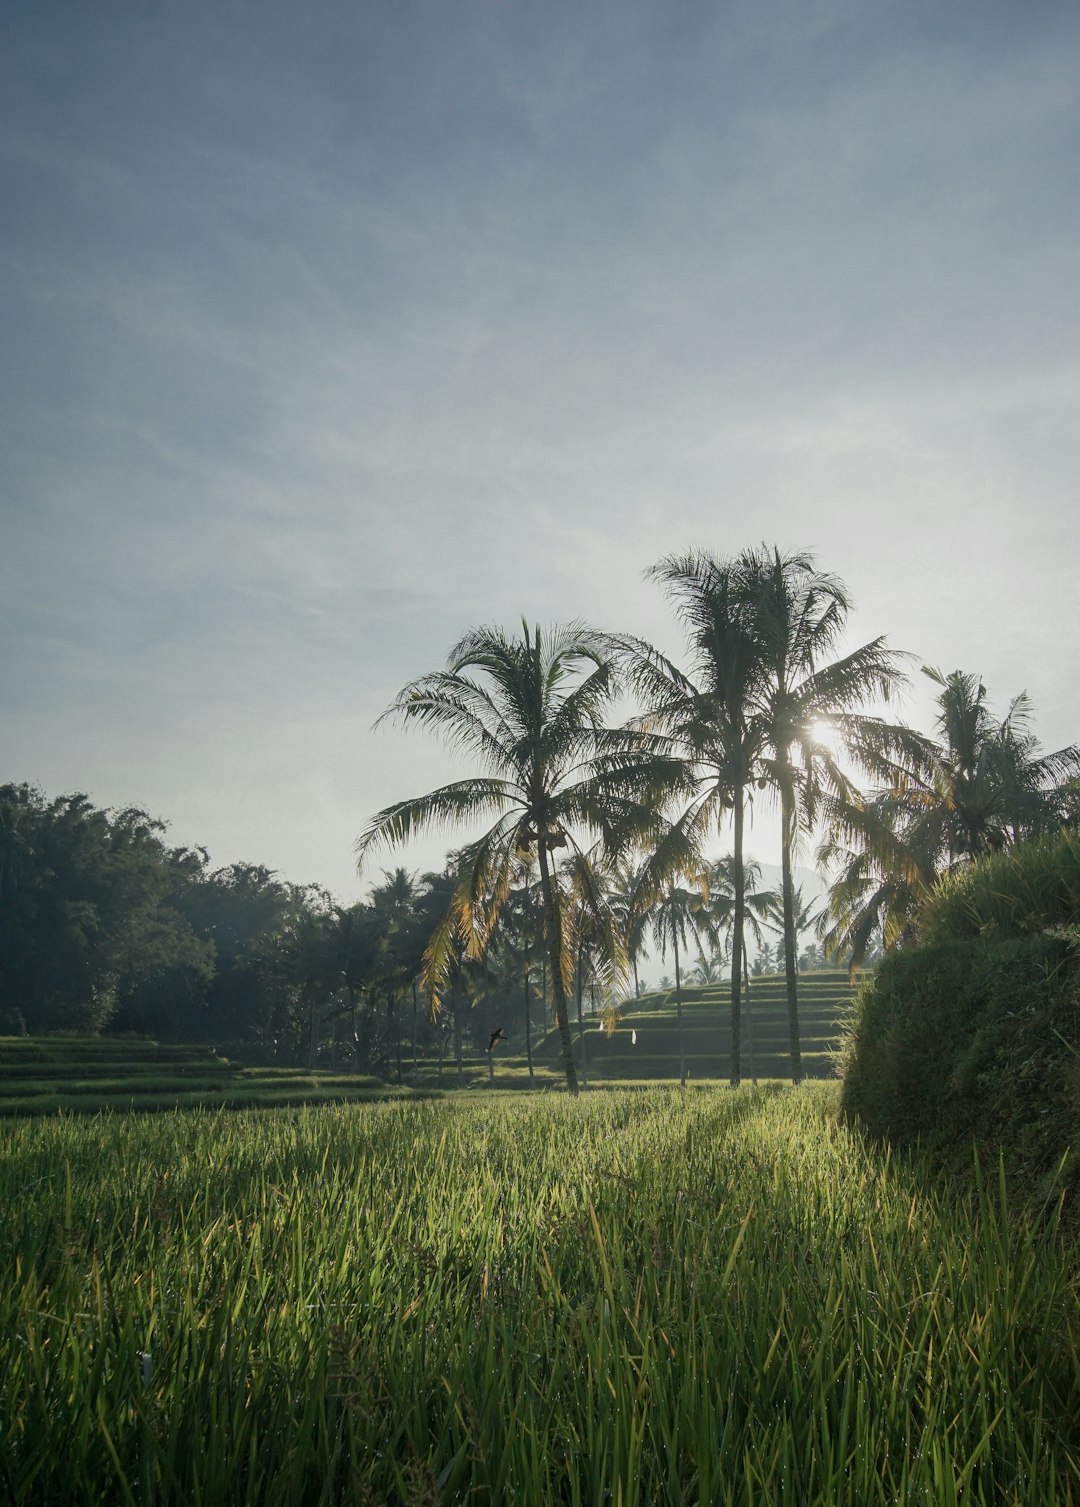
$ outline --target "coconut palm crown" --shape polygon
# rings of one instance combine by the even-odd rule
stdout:
[[[449,911],[428,944],[425,979],[434,1000],[444,985],[456,940],[472,958],[482,956],[511,889],[516,858],[535,852],[538,861],[546,943],[551,966],[553,1001],[568,1088],[578,1090],[566,1004],[572,961],[553,853],[560,848],[584,854],[578,838],[586,835],[612,853],[625,840],[652,830],[657,792],[678,770],[655,751],[649,756],[643,739],[608,727],[604,718],[620,688],[612,638],[578,622],[543,630],[523,622],[520,637],[489,626],[468,632],[451,652],[445,669],[407,683],[380,720],[389,717],[439,733],[450,746],[475,758],[480,772],[380,810],[357,840],[358,862],[377,844],[396,844],[433,827],[490,822],[486,832],[460,852],[459,879]]]

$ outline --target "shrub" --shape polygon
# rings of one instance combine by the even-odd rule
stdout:
[[[942,941],[967,937],[997,938],[1033,935],[1040,932],[1074,928],[1080,918],[1080,831],[1065,830],[1050,838],[1020,844],[1006,852],[987,856],[944,878],[922,910],[919,920],[920,937],[925,941]]]
[[[887,956],[856,997],[843,1052],[841,1112],[847,1119],[860,1121],[871,1133],[906,1145],[919,1140],[936,1158],[958,1170],[971,1166],[972,1140],[989,1159],[1002,1150],[1011,1181],[1030,1195],[1044,1195],[1063,1155],[1080,1141],[1080,955],[1067,937],[1038,934],[997,941],[968,939],[945,940]],[[1065,1177],[1071,1189],[1080,1189],[1080,1168],[1069,1164]]]

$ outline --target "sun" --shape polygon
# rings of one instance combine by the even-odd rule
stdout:
[[[822,720],[817,720],[811,725],[810,732],[811,741],[835,757],[840,751],[840,740],[837,730],[832,723]]]

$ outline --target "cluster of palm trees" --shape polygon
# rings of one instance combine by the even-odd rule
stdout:
[[[875,941],[890,948],[917,937],[922,907],[941,879],[972,860],[1080,822],[1080,749],[1074,744],[1044,755],[1032,731],[1032,707],[1025,693],[1014,698],[1001,720],[990,709],[985,687],[974,674],[922,669],[937,688],[934,736],[923,741],[921,756],[894,767],[888,780],[856,800],[838,802],[831,808],[828,832],[819,849],[818,860],[836,875],[830,897],[829,925],[822,928],[823,944],[858,966]]]
[[[579,1089],[568,1007],[584,961],[613,981],[633,968],[651,927],[661,949],[674,951],[677,980],[690,938],[725,936],[730,960],[732,1087],[740,1082],[746,932],[760,926],[770,905],[778,912],[786,979],[792,1080],[800,1082],[797,939],[807,915],[792,879],[797,846],[816,830],[826,832],[822,856],[840,870],[827,941],[855,956],[878,930],[892,942],[908,923],[905,901],[885,889],[884,874],[897,868],[913,897],[958,855],[1019,838],[1064,805],[1066,783],[1080,768],[1075,748],[1038,760],[1022,697],[991,739],[980,686],[973,715],[964,701],[970,677],[943,677],[940,742],[866,709],[891,698],[906,678],[903,657],[881,638],[837,656],[851,604],[842,582],[818,570],[812,555],[761,546],[727,559],[699,551],[664,558],[648,573],[670,597],[687,638],[681,666],[638,637],[603,633],[578,623],[546,630],[523,623],[520,636],[487,626],[472,631],[452,650],[445,668],[406,684],[384,715],[430,729],[477,762],[476,773],[378,812],[357,841],[360,863],[374,849],[441,825],[485,825],[484,833],[458,852],[454,885],[424,953],[423,988],[438,1003],[463,960],[481,961],[494,945],[524,876],[531,874],[567,1086]],[[780,899],[765,896],[743,849],[747,816],[758,801],[774,802],[782,816]],[[707,846],[729,828],[733,850],[719,865],[707,862]],[[619,698],[628,692],[641,709],[629,719],[614,720]]]

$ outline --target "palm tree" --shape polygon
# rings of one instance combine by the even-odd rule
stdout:
[[[792,867],[799,830],[813,830],[823,795],[849,800],[855,792],[837,756],[867,772],[878,773],[903,750],[910,751],[914,734],[860,710],[869,700],[886,699],[906,678],[901,669],[902,657],[880,637],[836,660],[830,658],[844,630],[852,603],[841,580],[817,570],[812,554],[786,553],[762,547],[743,556],[754,605],[754,631],[761,647],[763,673],[754,678],[748,715],[762,759],[759,784],[772,786],[780,799],[782,836],[782,931],[792,1082],[802,1081],[798,1012],[796,909]]]
[[[595,1003],[595,987],[599,979],[608,995],[623,972],[626,963],[620,913],[612,902],[610,866],[605,864],[603,851],[599,847],[588,853],[577,850],[567,857],[561,866],[560,877],[564,887],[568,950],[572,962],[583,1086],[589,1084],[583,1003],[586,978]]]
[[[818,849],[818,865],[837,875],[830,888],[827,911],[819,920],[819,931],[826,956],[846,958],[852,977],[878,944],[889,949],[910,940],[916,932],[919,911],[938,878],[939,845],[926,824],[918,822],[917,815],[900,790],[885,790],[865,799],[832,807],[829,832]]]
[[[371,903],[383,933],[383,979],[386,996],[388,1037],[394,1051],[397,1082],[402,1082],[400,1029],[397,1020],[397,1007],[401,991],[416,975],[410,971],[410,923],[414,920],[418,893],[415,876],[400,865],[392,871],[383,870],[383,883],[372,888]]]
[[[824,908],[817,898],[804,898],[802,885],[792,890],[792,923],[795,940],[796,968],[798,972],[801,939],[805,933],[815,930]],[[785,917],[781,897],[777,897],[777,922],[767,923],[777,935],[777,960],[779,965],[784,962]]]
[[[704,551],[665,557],[646,574],[665,587],[687,632],[691,669],[686,674],[651,646],[639,640],[624,640],[630,681],[647,708],[637,724],[654,736],[657,753],[675,754],[682,759],[688,804],[671,826],[652,862],[655,872],[679,873],[730,815],[736,868],[731,958],[731,1087],[737,1087],[741,1079],[741,1004],[745,899],[742,875],[746,806],[755,781],[761,774],[760,728],[751,717],[752,707],[764,692],[764,660],[757,621],[755,561],[746,554],[734,560],[720,560]]]
[[[396,843],[433,826],[495,818],[483,836],[463,850],[461,876],[448,914],[431,939],[426,956],[426,977],[436,998],[445,984],[455,937],[473,959],[481,957],[511,888],[515,862],[526,853],[537,857],[555,1014],[568,1090],[579,1091],[567,1012],[570,958],[553,854],[568,847],[580,852],[574,831],[596,834],[613,846],[630,824],[646,831],[655,820],[642,798],[654,795],[667,768],[662,758],[644,762],[628,737],[606,729],[603,718],[619,687],[612,639],[580,624],[543,630],[523,624],[520,638],[488,626],[471,631],[452,650],[445,669],[409,682],[384,714],[434,729],[452,745],[477,757],[483,772],[387,807],[374,817],[356,843],[360,863],[377,842]]]
[[[909,780],[916,802],[922,805],[924,818],[937,837],[946,867],[1057,829],[1065,817],[1067,784],[1080,773],[1080,748],[1073,744],[1044,756],[1030,727],[1034,708],[1025,692],[1014,698],[1003,721],[998,724],[986,700],[986,689],[977,676],[957,670],[948,675],[926,665],[923,672],[940,687],[929,778]]]
[[[733,930],[737,882],[734,855],[728,854],[714,861],[707,870],[710,921],[716,938],[728,948]],[[774,891],[761,889],[762,871],[757,860],[746,860],[742,866],[745,924],[754,939],[759,955],[769,956],[768,944],[765,940],[763,928],[771,926],[780,909],[780,899]],[[743,1004],[752,1082],[757,1083],[751,1002],[751,971],[748,965],[747,950],[743,948]]]
[[[531,856],[520,864],[515,885],[511,889],[503,912],[497,944],[509,974],[516,974],[523,987],[524,1020],[527,1063],[530,1082],[535,1078],[532,1050],[531,991],[539,935],[537,886],[532,874],[533,862]]]
[[[652,929],[659,950],[665,958],[670,947],[673,954],[679,1049],[679,1071],[680,1085],[685,1086],[686,1074],[681,985],[680,945],[685,955],[692,938],[697,943],[703,936],[713,941],[705,909],[702,903],[706,894],[704,875],[698,874],[696,888],[692,889],[670,883],[662,896],[651,908]],[[692,883],[695,877],[688,875]]]
[[[639,964],[645,948],[648,930],[648,915],[642,912],[635,902],[644,865],[624,858],[616,861],[609,887],[610,904],[618,922],[627,963],[633,975],[635,998],[641,998]]]
[[[688,976],[688,980],[698,986],[711,986],[719,983],[722,975],[722,962],[715,954],[707,956],[699,943],[698,950],[698,960],[694,968]]]
[[[957,670],[948,675],[927,666],[923,670],[939,688],[934,739],[910,743],[907,757],[896,760],[889,783],[866,797],[829,802],[829,832],[818,859],[837,873],[829,898],[829,923],[821,925],[824,947],[847,957],[854,971],[877,940],[887,949],[917,936],[920,908],[940,877],[974,858],[1055,829],[1069,818],[1069,786],[1080,770],[1080,748],[1073,744],[1044,756],[1030,728],[1032,708],[1025,694],[1013,699],[1006,717],[998,723],[988,705],[986,689],[976,675]]]

